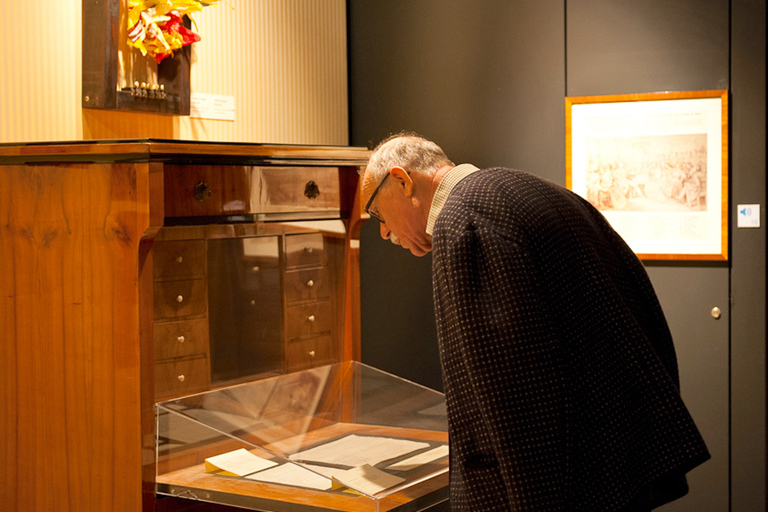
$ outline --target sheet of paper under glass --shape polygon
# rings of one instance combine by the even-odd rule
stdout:
[[[350,467],[355,467],[367,464],[373,466],[383,461],[398,457],[429,447],[429,443],[396,438],[371,436],[364,436],[351,434],[327,443],[322,444],[290,456],[291,460]]]

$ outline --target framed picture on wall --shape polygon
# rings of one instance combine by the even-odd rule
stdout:
[[[601,212],[642,260],[728,260],[727,164],[728,160],[727,90],[713,90],[601,96],[566,97],[566,186],[592,203]]]

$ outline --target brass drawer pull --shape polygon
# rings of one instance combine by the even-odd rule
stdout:
[[[312,357],[316,356],[315,355],[315,351],[313,350],[312,350],[309,352],[309,356]]]
[[[310,322],[314,322],[315,320],[316,319],[314,315],[311,315],[306,319]]]
[[[183,374],[178,376],[178,380],[179,382],[183,382],[185,381],[185,377]]]
[[[178,263],[182,263],[183,261],[183,257],[181,256],[177,256],[175,259],[176,262]]]
[[[182,295],[178,295],[176,298],[176,300],[178,303],[182,303],[184,299]]]
[[[311,288],[312,287],[313,287],[315,283],[314,282],[314,281],[310,279],[306,284],[306,286]]]
[[[185,341],[185,336],[183,335],[179,335],[177,338],[178,343],[184,343]]]
[[[304,250],[306,253],[311,254],[312,254],[314,249],[310,246],[311,247],[305,247]]]

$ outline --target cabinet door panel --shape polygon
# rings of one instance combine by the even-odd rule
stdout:
[[[210,350],[212,381],[219,384],[265,373],[278,373],[283,370],[282,303],[280,268],[273,255],[278,254],[279,236],[266,237],[210,239],[208,243],[208,281]]]
[[[649,273],[673,335],[678,361],[682,396],[712,455],[712,459],[690,472],[688,480],[690,491],[688,495],[659,509],[665,512],[687,512],[693,510],[705,512],[728,511],[729,445],[729,351],[728,319],[730,312],[728,294],[728,268],[662,267],[650,267]],[[712,307],[718,307],[722,313],[718,319],[712,316]]]

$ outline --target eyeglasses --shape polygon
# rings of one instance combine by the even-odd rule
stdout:
[[[364,211],[380,223],[384,224],[384,221],[381,217],[376,210],[369,210],[380,189],[385,182],[390,173],[386,173],[384,177],[377,186],[373,192],[369,200],[364,208]]]
[[[383,224],[385,223],[383,219],[378,212],[378,211],[370,209],[372,204],[378,193],[380,189],[385,182],[387,178],[391,173],[386,173],[384,177],[376,187],[364,208],[364,212],[368,214],[373,218],[379,222]],[[407,174],[410,175],[410,171],[405,170]]]
[[[373,192],[369,200],[364,208],[364,212],[368,214],[373,218],[383,224],[385,223],[380,215],[377,210],[371,210],[370,208],[380,189],[385,182],[387,178],[391,173],[386,173],[384,177]],[[405,171],[409,175],[412,173],[408,170]]]

